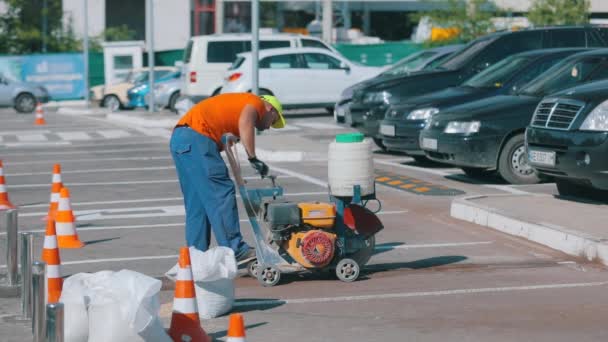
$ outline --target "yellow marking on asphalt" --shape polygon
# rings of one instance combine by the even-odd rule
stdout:
[[[416,179],[412,179],[411,182],[414,183],[421,183],[424,181]]]
[[[384,182],[389,180],[392,178],[386,177],[378,177],[380,178],[376,178],[376,181],[380,182]]]
[[[416,185],[414,184],[404,184],[406,185],[401,185],[400,188],[406,189],[410,189],[416,187]]]
[[[414,189],[414,191],[421,192],[427,192],[431,190],[430,188],[426,187],[421,187]]]
[[[402,184],[403,182],[399,180],[395,180],[395,181],[388,182],[387,184],[391,185],[395,185]]]

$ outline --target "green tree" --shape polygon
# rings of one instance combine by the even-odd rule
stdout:
[[[566,25],[583,24],[588,23],[589,19],[588,16],[590,5],[590,0],[535,0],[530,8],[527,16],[530,22],[536,26]]]
[[[413,21],[418,21],[423,17],[428,16],[433,26],[447,28],[452,27],[461,30],[459,35],[455,40],[433,43],[429,43],[429,45],[437,45],[450,44],[456,42],[467,42],[486,34],[495,30],[495,28],[491,20],[495,16],[502,14],[502,12],[492,0],[447,0],[446,5],[435,9],[418,13],[412,15]],[[436,7],[438,2],[430,2]]]
[[[91,51],[101,51],[102,49],[101,43],[104,42],[121,41],[125,41],[132,40],[136,39],[137,33],[133,30],[129,29],[127,25],[120,25],[122,26],[110,27],[106,28],[100,35],[95,37],[91,39],[90,46]]]
[[[5,0],[7,7],[7,13],[0,18],[0,53],[18,54],[37,53],[42,52],[44,36],[46,43],[46,52],[54,52],[73,51],[80,48],[80,42],[75,36],[71,26],[71,19],[65,26],[62,21],[63,15],[62,11],[61,0],[47,0],[47,8],[43,10],[43,0]],[[42,23],[44,18],[47,23],[47,32],[42,32]]]

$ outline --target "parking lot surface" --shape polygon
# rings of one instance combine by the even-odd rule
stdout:
[[[595,341],[608,339],[604,318],[608,313],[608,273],[601,263],[570,255],[525,239],[452,217],[450,213],[453,200],[464,196],[523,195],[554,197],[556,191],[553,183],[521,186],[508,185],[492,174],[478,180],[468,177],[459,170],[433,163],[418,163],[409,157],[374,151],[378,197],[383,202],[379,216],[385,227],[376,237],[376,251],[359,281],[345,284],[330,276],[308,275],[286,275],[278,287],[264,288],[242,271],[237,281],[235,311],[244,312],[248,338],[252,341],[363,341],[367,340],[424,341],[507,341],[524,340],[547,341]],[[84,116],[47,113],[45,126],[34,126],[32,115],[19,115],[11,110],[1,110],[0,153],[11,201],[19,206],[20,231],[34,231],[35,257],[39,257],[42,246],[53,164],[61,163],[63,182],[70,189],[79,237],[87,246],[76,250],[60,250],[64,277],[80,272],[128,269],[161,278],[176,262],[179,247],[184,244],[184,209],[179,185],[168,148],[169,127],[150,127],[110,119],[104,114]],[[327,201],[327,146],[336,134],[350,131],[325,115],[297,115],[287,116],[288,130],[261,133],[258,137],[258,146],[291,201]],[[18,298],[0,298],[0,334],[7,341],[22,341],[30,336],[28,322],[19,321]],[[227,317],[201,321],[205,330],[217,340],[225,340]],[[170,320],[171,287],[168,283],[161,293],[161,315],[167,328]],[[252,234],[244,210],[239,203],[242,231],[246,240],[252,242]],[[265,184],[244,164],[245,175],[251,184]],[[565,200],[561,214],[575,209]],[[592,203],[596,211],[606,205]]]

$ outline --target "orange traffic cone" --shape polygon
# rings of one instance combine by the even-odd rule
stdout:
[[[38,101],[36,108],[35,126],[36,125],[45,125],[46,123],[46,122],[44,118],[44,112],[42,106],[43,105],[39,102]]]
[[[46,268],[47,288],[48,292],[47,303],[57,303],[61,295],[63,280],[61,276],[60,265],[61,265],[57,240],[56,233],[55,222],[51,217],[47,222],[46,231],[42,253],[42,259],[46,264]]]
[[[80,248],[85,245],[79,240],[75,227],[75,221],[71,206],[70,197],[68,188],[64,187],[60,191],[60,197],[57,211],[55,215],[58,245],[61,248]]]
[[[228,329],[226,342],[246,342],[245,336],[245,332],[244,321],[243,317],[240,313],[230,314],[229,321],[229,325]]]
[[[16,207],[10,202],[5,184],[5,179],[3,173],[3,164],[1,159],[0,162],[0,210],[3,209],[11,209]]]
[[[194,342],[211,342],[211,340],[201,326],[199,318],[198,310],[191,266],[190,256],[188,247],[180,247],[179,266],[176,281],[175,292],[173,306],[173,312],[170,325],[169,334],[173,341],[179,342],[187,340]]]
[[[44,220],[47,220],[54,217],[58,208],[58,205],[60,197],[60,191],[63,186],[62,182],[61,173],[61,169],[60,164],[55,164],[53,169],[52,182],[51,192],[50,199],[50,204],[48,213]]]

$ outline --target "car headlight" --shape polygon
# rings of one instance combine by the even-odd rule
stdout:
[[[480,122],[478,121],[461,122],[457,121],[450,121],[444,130],[444,133],[451,134],[468,134],[475,133],[479,132],[480,126]]]
[[[418,109],[412,111],[408,114],[406,119],[409,120],[427,120],[431,118],[431,117],[439,112],[439,109],[432,107],[428,108],[424,108]]]
[[[593,110],[587,117],[584,121],[579,130],[598,131],[608,131],[608,99],[597,106]]]
[[[137,93],[141,91],[146,87],[144,86],[138,86],[133,88],[128,92],[136,94]]]
[[[383,92],[371,92],[364,95],[363,99],[363,103],[368,104],[378,104],[383,103],[388,104],[391,96],[391,94],[385,91],[381,91]]]

